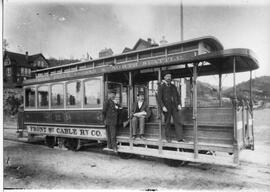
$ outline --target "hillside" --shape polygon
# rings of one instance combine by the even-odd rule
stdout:
[[[73,63],[81,61],[77,59],[60,59],[50,58],[46,60],[49,62],[50,66],[51,67],[63,65]]]
[[[260,100],[269,102],[270,100],[270,76],[263,76],[253,79],[252,80],[252,95],[255,101],[259,101]],[[250,84],[250,80],[241,83],[236,86],[237,90],[237,97],[243,98],[244,97],[248,98],[249,96]],[[231,86],[231,88],[224,90],[223,95],[228,97],[232,97],[233,95],[233,89]]]
[[[262,106],[263,104],[266,108],[269,104],[270,106],[270,76],[261,76],[263,77],[259,77],[252,80],[252,94],[253,102],[258,105]],[[218,98],[218,87],[204,82],[198,81],[197,86],[198,98],[198,102],[199,106],[203,106],[216,105],[218,102],[217,98]],[[250,82],[251,81],[247,81],[236,85],[237,89],[237,98],[249,98]],[[225,89],[222,94],[224,98],[225,97],[232,98],[233,96],[233,87],[232,87]]]

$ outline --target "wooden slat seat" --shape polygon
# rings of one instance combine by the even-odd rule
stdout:
[[[204,143],[210,145],[227,145],[232,146],[233,142],[233,136],[234,132],[233,125],[233,116],[231,108],[198,108],[198,144]],[[183,129],[184,139],[188,142],[194,142],[194,130],[192,116],[192,108],[185,108],[179,112],[179,116],[180,120],[183,125]],[[145,129],[145,137],[148,139],[159,139],[159,119],[153,119],[150,121],[146,122]],[[128,126],[125,130],[120,131],[119,135],[124,136],[129,136],[130,134]],[[162,138],[165,138],[165,124],[163,121],[162,126]],[[176,141],[174,126],[172,122],[172,139]]]

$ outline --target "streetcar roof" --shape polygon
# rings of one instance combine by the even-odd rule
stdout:
[[[222,50],[205,54],[201,55],[199,55],[191,59],[192,61],[190,62],[207,62],[209,63],[208,67],[203,68],[202,66],[201,68],[202,72],[198,74],[200,75],[209,75],[220,74],[233,73],[233,60],[235,57],[235,61],[236,67],[235,72],[240,72],[251,71],[259,68],[258,60],[257,59],[254,52],[252,50],[248,49],[240,48],[235,48],[237,49],[232,49]]]
[[[144,49],[131,51],[123,53],[117,54],[110,56],[104,57],[86,61],[82,61],[68,64],[51,67],[46,68],[33,71],[34,73],[41,72],[49,71],[53,69],[59,69],[65,67],[72,66],[76,66],[76,65],[90,62],[94,62],[102,60],[112,59],[118,57],[136,54],[136,53],[148,51],[155,50],[163,48],[172,47],[176,45],[194,44],[198,43],[202,41],[207,43],[211,45],[215,50],[223,50],[223,46],[219,40],[213,36],[203,36],[205,37],[201,37],[187,40],[171,43],[168,43],[166,44],[148,48]]]
[[[60,74],[44,76],[39,78],[26,80],[24,84],[32,84],[48,82],[62,80],[71,79],[82,77],[89,77],[89,75],[101,75],[105,73],[112,73],[117,72],[128,71],[161,67],[166,67],[178,76],[181,77],[187,77],[192,75],[192,65],[190,66],[191,63],[199,63],[198,70],[198,76],[220,74],[233,73],[233,60],[235,57],[235,65],[236,63],[235,72],[241,72],[254,70],[259,67],[258,62],[255,55],[252,50],[246,49],[238,49],[234,49],[222,50],[218,51],[195,56],[188,58],[184,58],[179,55],[175,55],[161,59],[157,60],[151,59],[144,61],[135,61],[130,63],[126,63],[114,65],[100,66],[101,67],[91,68]]]

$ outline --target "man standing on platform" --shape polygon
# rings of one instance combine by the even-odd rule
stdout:
[[[172,79],[172,77],[171,72],[167,71],[166,71],[164,75],[164,79],[159,87],[158,92],[158,101],[161,108],[165,117],[165,131],[166,141],[171,142],[171,125],[170,121],[172,116],[173,118],[173,122],[174,122],[177,139],[177,141],[182,142],[184,142],[183,135],[183,127],[179,119],[178,112],[180,109],[181,111],[181,106],[179,94],[175,85],[171,83]]]
[[[115,102],[116,92],[115,90],[109,90],[108,93],[108,98],[105,102],[103,108],[103,116],[104,122],[106,126],[107,138],[107,146],[109,149],[113,149],[114,152],[117,152],[116,135],[116,129],[118,117],[118,113],[119,105]]]

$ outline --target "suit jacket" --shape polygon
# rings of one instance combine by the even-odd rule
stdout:
[[[176,107],[176,109],[178,105],[181,105],[181,103],[180,99],[179,94],[175,85],[173,84],[171,84],[169,85],[163,82],[162,82],[160,86],[159,85],[158,93],[157,97],[159,105],[161,106],[161,108],[165,106],[168,110],[172,109],[172,107]]]
[[[146,118],[147,119],[150,117],[151,113],[151,112],[146,102],[144,101],[141,106],[141,108],[139,108],[138,103],[138,101],[136,101],[133,105],[131,113],[131,117],[132,117],[134,113],[145,111],[147,113]]]
[[[103,119],[106,121],[106,125],[117,125],[118,115],[118,108],[117,110],[116,106],[120,107],[118,105],[114,103],[111,99],[109,99],[105,101],[103,107],[103,112],[102,110],[103,115]]]

